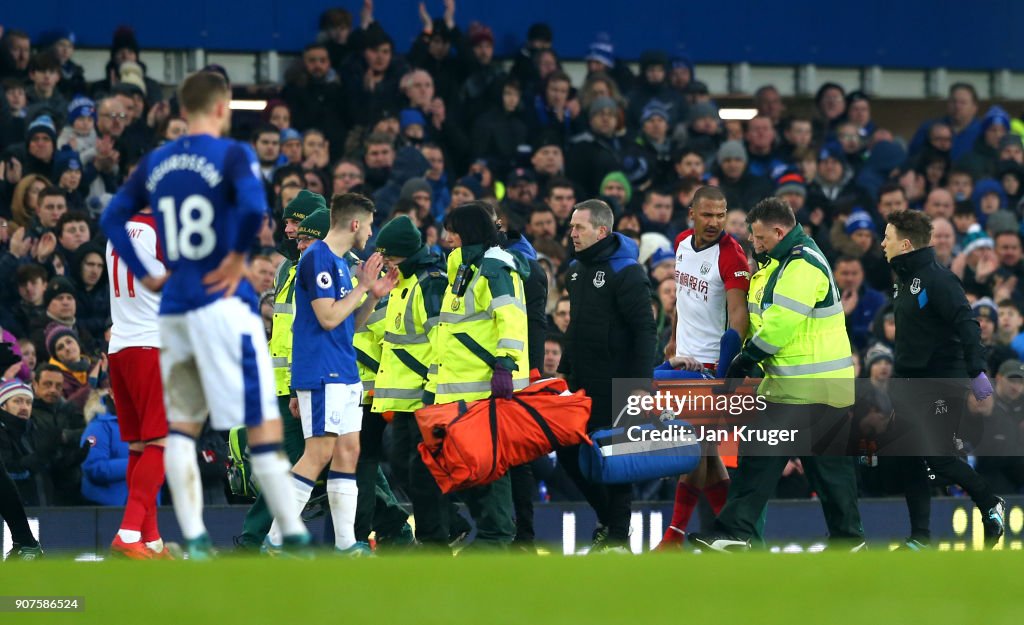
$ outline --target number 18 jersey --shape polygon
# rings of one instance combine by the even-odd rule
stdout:
[[[222,293],[207,293],[202,281],[204,276],[215,269],[230,252],[246,253],[260,229],[268,209],[258,164],[252,151],[236,141],[205,135],[189,135],[160,147],[146,155],[104,212],[101,224],[114,249],[137,279],[149,275],[131,244],[125,225],[131,216],[146,206],[152,206],[165,264],[170,275],[162,293],[160,315],[181,314],[201,308],[222,297]],[[244,278],[237,291],[238,296],[256,306],[256,295],[252,286]]]

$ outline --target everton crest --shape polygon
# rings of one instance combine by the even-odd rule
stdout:
[[[910,292],[915,295],[919,294],[921,290],[921,284],[919,278],[914,278],[910,286]]]
[[[596,288],[600,288],[604,286],[605,282],[605,271],[597,271],[595,276],[593,280],[593,283]]]

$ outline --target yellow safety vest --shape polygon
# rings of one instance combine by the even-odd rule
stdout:
[[[275,295],[271,338],[269,342],[269,346],[277,396],[287,396],[291,394],[290,383],[291,378],[292,330],[294,318],[294,285],[297,263],[285,260],[291,266],[283,266],[279,269],[279,282]],[[280,280],[283,273],[284,281]]]
[[[387,411],[412,412],[423,407],[422,398],[433,360],[431,335],[436,332],[439,317],[428,317],[421,286],[426,277],[448,278],[441,270],[427,268],[409,276],[402,276],[393,291],[388,303],[383,331],[381,362],[378,374],[372,411],[378,413]]]
[[[748,293],[748,310],[749,324],[746,339],[752,338],[760,328],[762,324],[761,317],[761,302],[768,279],[778,266],[778,261],[769,258],[767,264],[758,268],[751,278]]]
[[[379,368],[382,348],[381,339],[383,335],[387,300],[382,300],[368,318],[365,325],[355,331],[353,342],[356,354],[358,372],[364,390],[361,403],[365,405],[370,403],[375,389],[375,380]]]
[[[523,280],[517,268],[517,260],[511,253],[493,246],[485,252],[480,260],[470,266],[472,276],[462,296],[457,296],[451,288],[447,289],[441,307],[440,321],[433,336],[434,362],[426,388],[435,394],[435,403],[441,404],[460,400],[471,401],[491,397],[490,383],[496,359],[500,358],[512,364],[513,389],[517,391],[529,385],[529,369],[526,349],[528,333]],[[452,252],[448,260],[448,277],[450,288],[454,283],[465,251],[460,247]],[[511,275],[511,292],[492,297],[491,280],[503,278],[499,272],[507,272]]]
[[[854,398],[854,369],[841,298],[828,263],[813,241],[797,225],[769,255],[779,263],[755,275],[766,274],[763,288],[752,284],[750,292],[760,299],[759,326],[743,350],[760,362],[765,374],[758,391],[770,402],[789,404],[806,404],[817,403],[840,407],[852,405]],[[757,316],[751,315],[752,324]]]

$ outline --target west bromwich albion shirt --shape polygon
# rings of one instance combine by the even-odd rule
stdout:
[[[360,381],[353,344],[355,325],[355,314],[351,315],[331,331],[324,330],[313,311],[312,301],[321,298],[337,300],[352,296],[353,284],[347,261],[333,253],[324,241],[315,241],[302,255],[296,272],[295,304],[296,312],[293,324],[292,388],[302,390],[312,390],[331,383],[355,384]]]

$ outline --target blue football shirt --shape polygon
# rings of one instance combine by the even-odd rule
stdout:
[[[321,298],[337,300],[352,296],[353,286],[348,263],[343,257],[336,256],[324,241],[315,241],[302,255],[296,272],[295,285],[295,317],[293,323],[292,388],[302,390],[313,390],[330,383],[356,384],[359,380],[354,344],[355,314],[351,315],[330,332],[322,328],[312,308],[312,301]]]
[[[233,140],[217,138],[207,135],[189,135],[160,147],[146,155],[101,216],[102,228],[123,261],[138,278],[145,277],[147,272],[135,252],[124,226],[131,216],[148,206],[153,208],[160,241],[170,275],[162,293],[160,314],[180,314],[200,308],[222,297],[223,293],[207,293],[201,278],[218,267],[229,252],[247,253],[269,211],[258,164],[251,149]],[[243,278],[236,294],[256,307],[256,295],[252,286]]]

